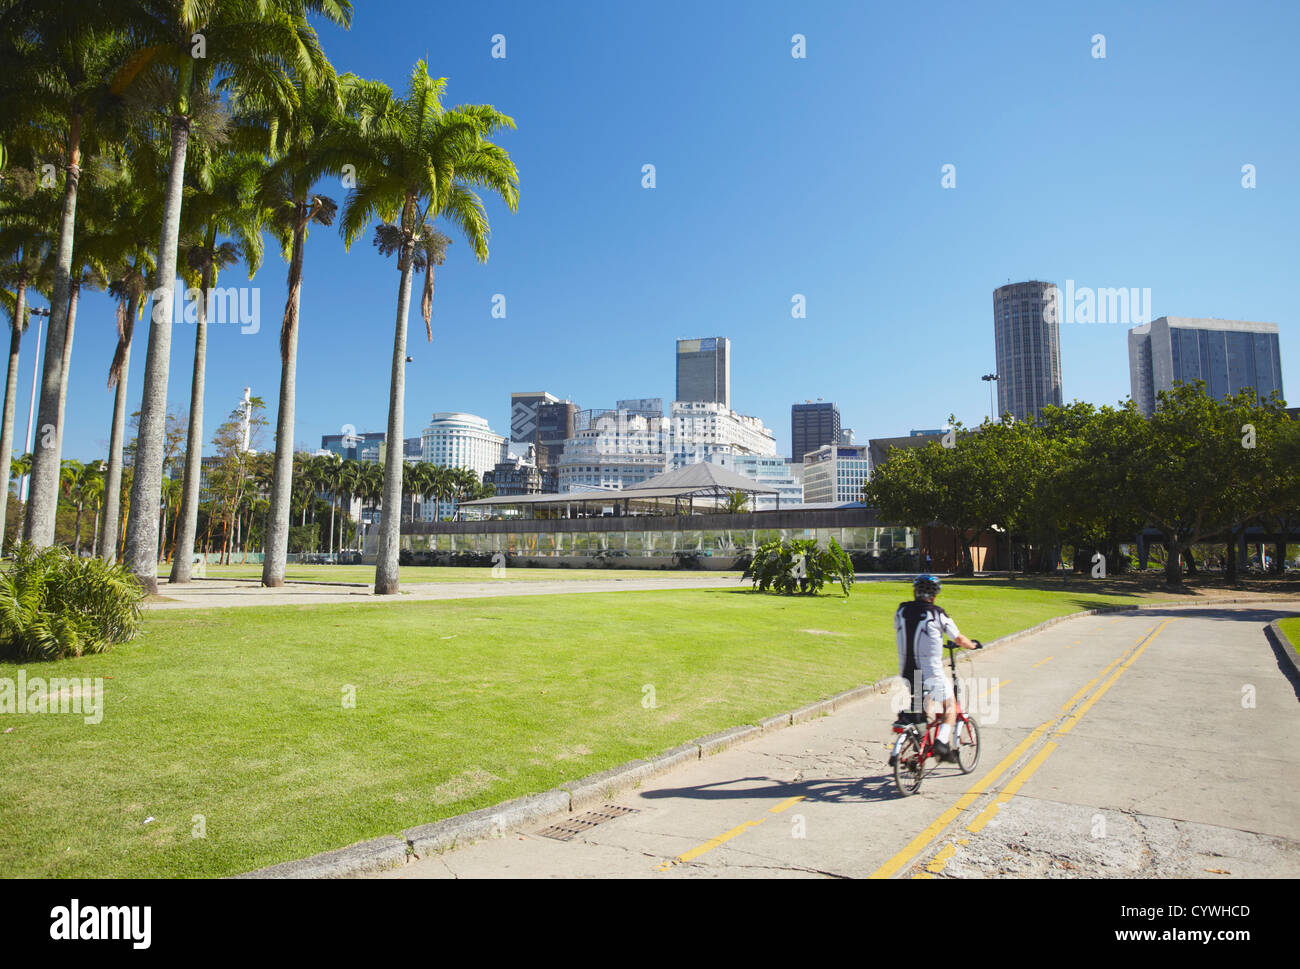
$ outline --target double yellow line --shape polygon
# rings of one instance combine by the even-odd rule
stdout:
[[[917,835],[909,844],[873,873],[872,878],[891,878],[925,851],[950,825],[987,792],[1042,738],[1048,737],[1041,749],[1018,771],[998,794],[966,827],[972,834],[980,831],[1005,803],[1011,799],[1058,746],[1053,739],[1069,732],[1083,716],[1133,663],[1171,620],[1167,618],[1157,626],[1147,630],[1129,650],[1113,661],[1062,705],[1060,715],[1039,725],[987,775],[973,785],[937,819]],[[1070,712],[1092,686],[1113,670],[1109,678],[1076,709]],[[954,852],[955,848],[946,857],[935,859],[939,871]],[[933,863],[928,870],[937,871]]]

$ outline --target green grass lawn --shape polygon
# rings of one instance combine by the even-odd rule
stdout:
[[[402,585],[436,582],[558,581],[580,579],[615,579],[660,578],[685,575],[689,576],[722,575],[739,579],[741,571],[710,572],[650,569],[585,569],[509,567],[500,578],[494,577],[490,567],[457,567],[405,566],[400,569]],[[290,565],[286,569],[286,580],[295,581],[374,584],[375,566],[319,565]],[[207,573],[208,578],[235,578],[260,580],[262,573],[261,565],[232,565],[228,566],[208,566]]]
[[[248,871],[540,791],[717,730],[758,720],[896,671],[891,615],[907,584],[857,585],[851,597],[786,598],[737,590],[682,590],[365,605],[231,609],[147,614],[144,635],[103,655],[51,664],[0,662],[0,677],[105,677],[103,722],[90,725],[72,714],[0,714],[0,873],[10,876],[216,876]],[[989,640],[1053,616],[1134,597],[979,581],[952,581],[941,599],[966,634]],[[355,687],[355,709],[342,705],[346,686]],[[207,837],[191,837],[200,814]],[[642,703],[652,686],[656,704]]]
[[[1290,642],[1293,649],[1300,653],[1300,617],[1295,617],[1280,620],[1279,627]]]

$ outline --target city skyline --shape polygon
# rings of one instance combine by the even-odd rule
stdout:
[[[430,413],[451,410],[480,414],[505,429],[504,394],[541,385],[584,406],[633,394],[674,397],[665,347],[686,334],[726,333],[738,352],[731,394],[737,410],[762,417],[790,454],[784,412],[796,400],[834,399],[860,440],[944,424],[950,412],[971,425],[988,413],[988,388],[978,378],[995,367],[987,293],[1005,282],[1032,278],[1151,290],[1150,314],[1268,320],[1280,324],[1283,385],[1299,380],[1286,281],[1297,250],[1289,214],[1300,202],[1290,160],[1300,154],[1296,132],[1275,122],[1289,107],[1277,66],[1288,59],[1284,38],[1300,14],[1246,4],[1231,12],[1198,5],[1139,10],[1036,11],[1006,23],[951,4],[935,13],[947,27],[937,33],[899,13],[832,3],[805,12],[757,3],[742,16],[668,3],[645,24],[630,12],[593,8],[557,19],[521,6],[455,11],[425,49],[433,73],[448,75],[450,102],[492,102],[519,122],[503,141],[521,167],[519,213],[491,204],[492,256],[481,266],[455,243],[439,271],[433,344],[411,340],[405,437],[419,434]],[[388,354],[372,349],[371,334],[391,328],[394,273],[365,243],[345,254],[336,232],[312,231],[305,261],[296,444],[310,444],[346,425],[377,430],[386,425]],[[269,255],[255,282],[263,314],[258,329],[220,324],[210,333],[207,410],[222,414],[246,385],[273,399],[278,376],[276,307],[284,302],[284,266]],[[115,339],[112,308],[103,293],[82,294],[71,364],[64,456],[89,461],[105,454],[110,394],[94,376],[106,372]],[[1061,323],[1063,397],[1111,405],[1129,394],[1125,324]],[[352,31],[326,31],[330,51],[360,73],[402,83],[381,24],[361,17]],[[574,207],[541,176],[565,162],[586,115],[612,119],[580,159],[575,176],[588,201]],[[176,329],[168,398],[172,411],[186,409],[193,327]],[[23,339],[16,421],[23,439],[35,338]],[[552,53],[578,46],[593,84],[578,84]],[[1065,153],[1059,135],[1080,118],[1100,119]],[[778,261],[763,249],[774,218],[786,239]],[[416,31],[435,22],[426,8],[399,3]],[[1185,55],[1215,35],[1215,57],[1200,65]],[[509,56],[493,60],[489,38],[500,31],[509,38]],[[864,61],[860,44],[885,35],[897,39]],[[1089,38],[1100,30],[1109,38],[1106,58],[1091,56]],[[808,172],[791,201],[781,171]],[[225,286],[247,286],[242,266],[222,274]],[[807,58],[790,57],[794,32],[807,37]],[[128,384],[128,412],[138,407],[141,374]],[[788,137],[771,139],[773,116],[789,123]],[[656,187],[642,188],[646,164],[655,165]],[[1177,144],[1178,151],[1153,157],[1145,147]],[[729,157],[725,175],[700,161]],[[497,294],[505,297],[506,317],[491,315]],[[1019,151],[1004,150],[1017,130]]]

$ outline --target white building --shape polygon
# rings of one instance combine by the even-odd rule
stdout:
[[[836,445],[828,444],[804,456],[803,499],[805,504],[824,504],[862,501],[862,487],[869,480],[871,471],[868,445]]]
[[[617,490],[645,481],[665,471],[664,444],[666,419],[641,416],[622,409],[600,412],[592,418],[589,425],[565,442],[563,452],[558,462],[558,488],[561,493],[599,488]]]
[[[573,438],[567,441],[558,464],[560,492],[599,488],[618,490],[640,483],[656,475],[711,460],[718,456],[732,457],[750,455],[776,458],[775,437],[759,418],[741,415],[719,402],[676,402],[672,403],[669,418],[650,416],[623,407],[610,411],[595,411]]]
[[[440,412],[433,415],[430,425],[423,430],[421,437],[422,460],[447,467],[472,469],[481,481],[484,472],[493,470],[497,463],[506,459],[508,452],[507,438],[492,431],[486,419],[471,414],[454,412]],[[455,503],[429,502],[424,507],[425,520],[436,520],[455,514]]]
[[[741,415],[722,403],[709,401],[674,401],[671,405],[668,430],[669,438],[664,444],[669,469],[673,470],[712,459],[715,454],[776,456],[777,451],[773,433],[756,417]]]

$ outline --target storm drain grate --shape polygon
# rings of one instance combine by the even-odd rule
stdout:
[[[608,804],[597,810],[591,810],[580,816],[565,820],[538,832],[539,835],[558,840],[567,841],[607,821],[632,813],[638,813],[638,809]]]

